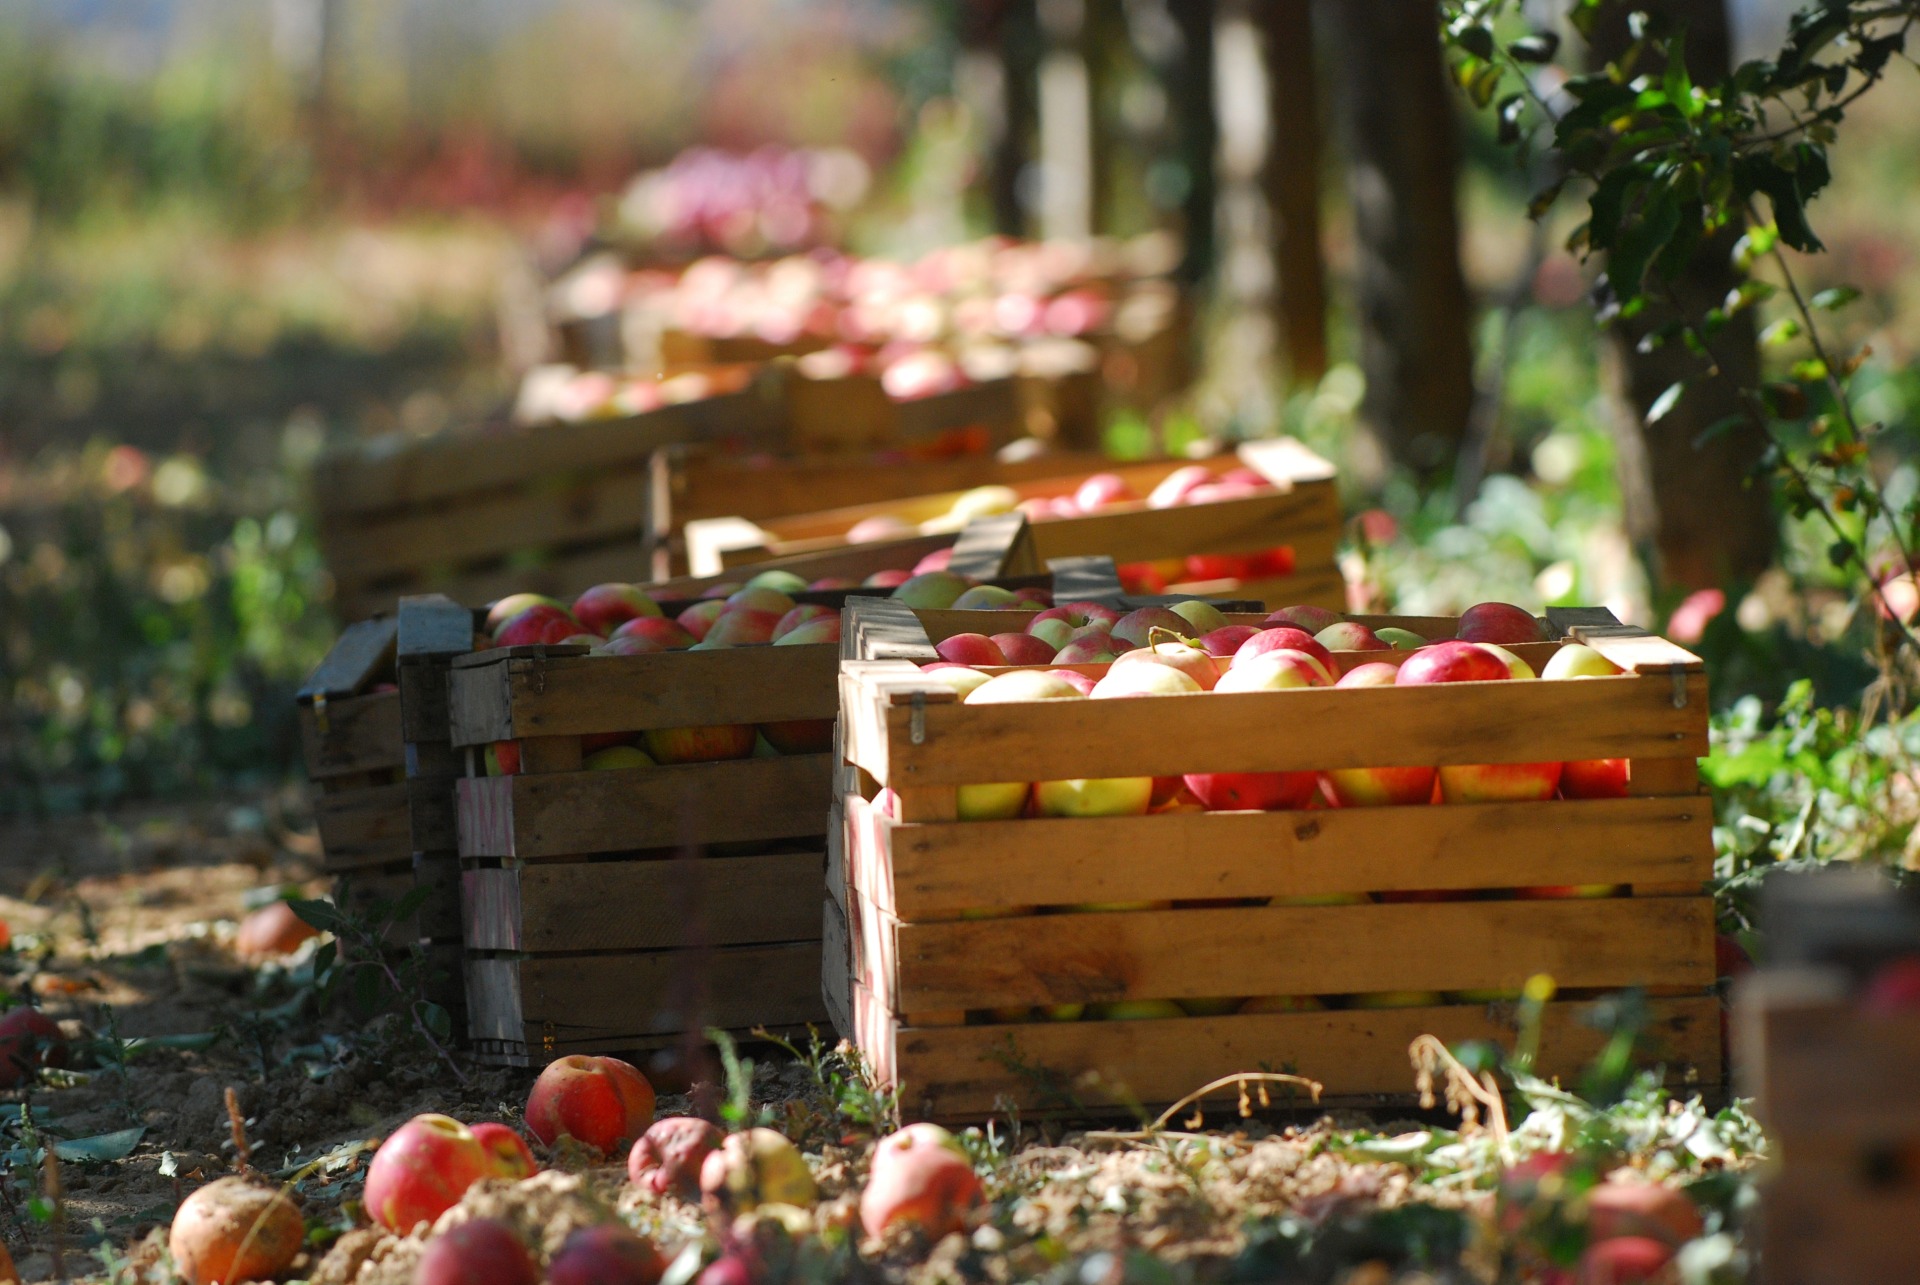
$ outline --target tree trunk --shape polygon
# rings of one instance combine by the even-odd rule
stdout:
[[[1176,129],[1176,152],[1189,180],[1181,204],[1184,251],[1177,278],[1189,288],[1197,288],[1210,276],[1215,260],[1216,175],[1213,169],[1219,134],[1214,112],[1214,83],[1213,0],[1170,0],[1168,9],[1181,34],[1181,48],[1170,75],[1169,96]]]
[[[1731,227],[1702,243],[1680,275],[1664,289],[1678,306],[1651,302],[1639,315],[1611,327],[1619,395],[1627,404],[1616,417],[1616,433],[1640,437],[1619,452],[1629,534],[1658,588],[1677,592],[1750,580],[1773,563],[1778,549],[1779,523],[1770,488],[1749,482],[1749,473],[1767,445],[1763,433],[1749,424],[1699,441],[1706,428],[1743,411],[1739,390],[1757,385],[1761,371],[1753,311],[1737,313],[1710,343],[1718,375],[1703,376],[1700,361],[1675,342],[1643,354],[1636,349],[1643,336],[1677,316],[1697,317],[1720,304],[1740,280],[1730,256],[1740,230]],[[1685,29],[1687,70],[1695,83],[1717,83],[1730,75],[1731,37],[1724,0],[1635,0],[1632,5]],[[1594,31],[1589,51],[1591,64],[1599,67],[1628,48],[1627,4],[1609,3]],[[1647,412],[1668,387],[1689,376],[1693,381],[1677,404],[1656,423],[1646,423]],[[1635,73],[1659,76],[1660,68],[1643,62]]]
[[[1313,386],[1325,373],[1328,364],[1326,329],[1327,288],[1321,246],[1320,201],[1320,115],[1316,84],[1311,0],[1265,0],[1252,6],[1252,13],[1262,32],[1269,91],[1268,152],[1264,174],[1277,287],[1274,296],[1274,322],[1287,362],[1287,379],[1292,386]]]
[[[1426,473],[1452,460],[1465,433],[1473,398],[1470,306],[1461,267],[1455,190],[1458,150],[1454,95],[1444,76],[1436,6],[1404,0],[1334,0],[1322,8],[1338,52],[1338,110],[1343,120],[1356,244],[1360,356],[1367,383],[1361,419],[1396,458]]]
[[[968,37],[995,51],[1000,63],[1000,114],[988,143],[987,183],[995,233],[1018,237],[1026,233],[1028,222],[1022,182],[1031,158],[1038,125],[1038,61],[1040,42],[1035,0],[984,0],[961,8]]]

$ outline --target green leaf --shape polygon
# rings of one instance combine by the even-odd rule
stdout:
[[[1671,188],[1656,187],[1649,191],[1637,220],[1631,222],[1621,230],[1607,259],[1607,276],[1618,296],[1624,302],[1641,294],[1641,286],[1649,264],[1673,237],[1680,225],[1680,207]]]
[[[1721,418],[1710,424],[1693,438],[1691,445],[1696,450],[1702,449],[1710,441],[1746,424],[1747,420],[1744,415],[1732,414]]]
[[[115,1132],[71,1140],[54,1142],[53,1151],[60,1160],[71,1162],[109,1162],[124,1158],[136,1148],[144,1134],[145,1127],[141,1126]]]
[[[1553,31],[1544,30],[1516,40],[1508,46],[1507,52],[1515,61],[1528,64],[1543,64],[1551,62],[1559,47],[1559,35]]]
[[[311,926],[325,932],[337,932],[345,925],[346,919],[332,902],[320,899],[311,900],[293,899],[288,902],[297,917]]]
[[[1790,369],[1793,378],[1806,382],[1822,382],[1830,375],[1826,364],[1815,357],[1794,362]]]
[[[1646,413],[1645,422],[1650,425],[1656,423],[1668,415],[1678,404],[1686,392],[1688,381],[1680,380],[1672,384],[1657,397]]]
[[[1700,106],[1694,102],[1692,83],[1686,69],[1684,53],[1685,32],[1681,32],[1673,38],[1668,47],[1666,56],[1667,60],[1663,78],[1663,87],[1667,100],[1679,110],[1683,116],[1690,120],[1699,116]]]
[[[1809,305],[1812,309],[1826,311],[1835,311],[1860,298],[1862,293],[1856,288],[1849,286],[1838,286],[1819,291],[1812,296]]]
[[[452,1037],[452,1023],[449,1013],[440,1005],[429,1002],[422,1004],[420,1011],[423,1022],[436,1039],[446,1040]]]
[[[1830,564],[1837,568],[1844,568],[1854,560],[1854,547],[1846,541],[1836,541],[1827,551]]]
[[[1764,328],[1759,335],[1759,342],[1764,345],[1775,346],[1786,344],[1800,337],[1803,332],[1798,320],[1790,317],[1784,317],[1776,320]]]
[[[1491,61],[1495,56],[1496,46],[1492,33],[1488,28],[1478,25],[1469,25],[1457,31],[1454,35],[1454,42],[1467,52],[1482,60]]]

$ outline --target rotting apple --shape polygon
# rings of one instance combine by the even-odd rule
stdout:
[[[304,1245],[305,1223],[288,1193],[275,1186],[235,1175],[216,1180],[192,1192],[175,1212],[166,1241],[174,1270],[187,1285],[220,1285],[224,1283],[276,1279],[286,1272]]]
[[[675,1193],[685,1199],[697,1196],[701,1168],[707,1156],[722,1143],[724,1135],[713,1123],[695,1117],[678,1116],[656,1120],[635,1143],[629,1154],[628,1169],[629,1180],[635,1185],[656,1194]]]
[[[868,1181],[859,1201],[860,1220],[869,1237],[877,1239],[896,1225],[912,1224],[930,1241],[964,1230],[970,1214],[984,1204],[983,1188],[964,1150],[948,1131],[931,1123],[915,1123],[881,1140],[872,1153]]]
[[[768,1128],[756,1127],[726,1136],[721,1146],[708,1155],[702,1164],[700,1184],[704,1200],[719,1212],[737,1216],[771,1203],[808,1208],[817,1202],[818,1188],[803,1156],[783,1134]]]
[[[654,1090],[638,1068],[616,1058],[569,1055],[546,1065],[530,1092],[524,1116],[527,1127],[543,1145],[551,1147],[564,1135],[609,1156],[624,1154],[652,1120],[655,1103]]]
[[[469,1125],[470,1131],[488,1157],[492,1176],[515,1181],[530,1177],[539,1171],[539,1166],[525,1140],[520,1134],[504,1124],[488,1122]]]
[[[428,1239],[415,1268],[414,1285],[538,1285],[542,1276],[534,1257],[520,1237],[502,1221],[489,1218],[475,1218]]]

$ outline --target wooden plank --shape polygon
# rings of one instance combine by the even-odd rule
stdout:
[[[780,945],[731,947],[702,951],[669,951],[553,957],[475,959],[468,964],[469,995],[479,988],[489,1000],[485,1025],[474,1025],[475,1039],[524,1040],[532,1049],[573,1047],[588,1041],[616,1041],[709,1028],[745,1029],[758,1025],[783,1026],[825,1020],[820,990],[821,948],[818,940]]]
[[[384,691],[315,701],[298,708],[303,753],[309,777],[316,781],[353,773],[394,771],[405,765],[401,723],[401,697],[397,691]]]
[[[1003,378],[983,381],[941,394],[892,403],[898,437],[907,441],[934,437],[960,429],[978,426],[987,428],[989,441],[998,447],[1020,436],[1020,411],[1014,379]]]
[[[1077,557],[1051,559],[1046,565],[1054,580],[1055,602],[1061,604],[1079,601],[1103,601],[1120,597],[1123,591],[1113,559],[1103,554]]]
[[[848,742],[855,762],[894,788],[1010,780],[1326,769],[1378,766],[1524,762],[1577,759],[1700,756],[1708,752],[1705,676],[1689,675],[1689,708],[1674,709],[1669,685],[1661,679],[1623,676],[1562,683],[1500,682],[1147,697],[1118,701],[1035,702],[985,705],[929,704],[918,712],[904,706],[914,688],[867,696],[873,706],[848,712],[859,726]],[[1306,736],[1274,735],[1286,728],[1312,729]]]
[[[413,848],[409,825],[409,783],[403,782],[323,795],[314,800],[315,821],[323,851],[323,868],[332,873],[409,862]]]
[[[326,696],[331,700],[360,693],[384,676],[390,677],[394,658],[397,623],[391,616],[360,620],[347,626],[323,659],[309,675],[295,696],[301,704],[310,704],[316,696]]]
[[[972,520],[963,528],[954,544],[949,569],[955,574],[986,580],[999,576],[1006,567],[1013,552],[1028,536],[1025,514],[1015,512]]]
[[[444,658],[473,651],[476,626],[473,610],[440,593],[401,597],[398,608],[397,654],[402,661]]]
[[[1920,1136],[1920,1092],[1915,1083],[1915,1068],[1920,1066],[1920,1018],[1907,1014],[1875,1016],[1864,1013],[1851,1000],[1769,996],[1756,1005],[1743,992],[1736,1006],[1737,1025],[1742,1029],[1744,1091],[1755,1092],[1755,1111],[1769,1128],[1791,1136],[1878,1134],[1883,1139]]]
[[[1406,1049],[1415,1037],[1431,1033],[1451,1045],[1474,1039],[1512,1045],[1511,1015],[1485,1005],[1233,1015],[1223,1017],[1111,1022],[1088,1021],[918,1030],[900,1027],[856,988],[856,1015],[863,1051],[902,1091],[902,1106],[910,1119],[963,1120],[984,1118],[1008,1100],[1026,1111],[1123,1109],[1129,1099],[1152,1107],[1172,1102],[1223,1075],[1265,1069],[1293,1071],[1325,1084],[1325,1104],[1373,1105],[1366,1098],[1412,1103],[1414,1080]],[[1667,1060],[1671,1081],[1697,1089],[1718,1084],[1720,1063],[1719,1002],[1709,996],[1651,1001],[1648,1032],[1653,1054]],[[1606,1037],[1591,1020],[1593,1004],[1556,1001],[1543,1013],[1539,1070],[1569,1080],[1600,1051]],[[1233,1089],[1214,1097],[1213,1124],[1232,1111]],[[1289,1105],[1276,1089],[1274,1105]],[[1049,1091],[1057,1085],[1071,1100]],[[1307,1106],[1304,1093],[1293,1104]]]
[[[1855,1175],[1797,1177],[1790,1166],[1763,1185],[1754,1240],[1764,1263],[1766,1285],[1909,1285],[1915,1274],[1912,1245],[1907,1233],[1920,1219],[1920,1188],[1912,1185],[1873,1187]]]
[[[1517,988],[1535,973],[1546,973],[1564,987],[1709,986],[1714,980],[1714,919],[1709,897],[1493,901],[1084,913],[966,921],[900,923],[875,907],[865,908],[892,928],[898,975],[876,974],[877,994],[896,1012],[1153,998],[1175,999],[1219,996],[1226,984],[1242,995],[1345,994],[1424,989],[1451,990]]]
[[[853,980],[850,936],[845,914],[833,900],[829,899],[823,903],[822,934],[822,1000],[834,1031],[843,1039],[854,1039],[856,1034],[852,1018],[852,992]]]
[[[963,910],[1042,905],[1300,896],[1391,890],[1470,889],[1692,881],[1694,888],[1713,871],[1712,810],[1705,800],[1659,798],[1338,809],[1291,812],[1180,812],[1141,817],[1038,819],[913,825],[890,820],[857,798],[848,801],[850,877],[865,897],[910,921],[956,917]]]
[[[530,858],[820,836],[827,826],[833,763],[826,754],[631,769],[468,779],[458,782],[458,823],[461,855]]]
[[[833,718],[837,712],[835,665],[839,649],[831,643],[799,646],[759,646],[627,656],[600,655],[538,660],[503,658],[497,649],[456,660],[452,682],[451,734],[454,745],[472,745],[531,736],[570,735],[716,725]]]
[[[556,862],[465,870],[463,884],[468,949],[538,953],[652,949],[799,941],[817,938],[822,928],[817,907],[823,885],[823,856],[819,851],[748,856],[596,862]]]
[[[1301,562],[1324,557],[1338,540],[1342,520],[1336,494],[1327,488],[1313,488],[1159,509],[1121,507],[1077,517],[1036,520],[1032,528],[1036,554],[1041,560],[1104,553],[1120,564],[1150,561],[1165,557],[1215,553],[1249,553],[1283,545],[1306,546]]]

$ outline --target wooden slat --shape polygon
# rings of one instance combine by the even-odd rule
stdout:
[[[1097,701],[927,705],[917,745],[899,692],[884,707],[877,696],[845,713],[855,724],[848,743],[855,762],[889,785],[946,785],[1007,780],[1324,769],[1352,767],[1521,762],[1571,759],[1699,756],[1708,752],[1705,676],[1688,677],[1689,708],[1675,709],[1664,679],[1623,676],[1572,682],[1501,682],[1173,696]]]
[[[1062,1110],[1072,1104],[1048,1093],[1049,1084],[1067,1089],[1085,1110],[1124,1109],[1129,1099],[1151,1107],[1175,1101],[1220,1076],[1265,1069],[1294,1071],[1325,1084],[1327,1104],[1374,1105],[1380,1097],[1410,1104],[1415,1086],[1407,1049],[1416,1036],[1431,1033],[1451,1045],[1478,1039],[1510,1045],[1514,1034],[1496,1010],[1480,1005],[1239,1015],[1165,1020],[1048,1023],[918,1030],[901,1027],[858,987],[854,1001],[863,1052],[902,1089],[902,1105],[909,1118],[960,1120],[984,1118],[1010,1101],[1026,1111]],[[1701,1089],[1718,1084],[1720,1053],[1718,1001],[1710,997],[1651,1001],[1648,1035],[1654,1056],[1666,1058],[1671,1080]],[[1591,1020],[1592,1004],[1559,1002],[1548,1005],[1542,1019],[1539,1070],[1569,1080],[1600,1051],[1606,1037]],[[1212,1123],[1230,1121],[1234,1089],[1215,1097]],[[1274,1105],[1288,1105],[1284,1095],[1275,1091]]]
[[[840,648],[831,643],[800,646],[761,646],[627,656],[592,656],[536,660],[504,658],[499,651],[479,653],[455,662],[452,684],[451,734],[454,745],[473,745],[528,736],[572,735],[667,728],[831,718],[837,713],[835,666]]]
[[[785,1026],[825,1020],[820,990],[821,948],[818,940],[780,945],[733,947],[704,951],[667,951],[563,957],[475,958],[467,962],[468,993],[481,1001],[474,1008],[473,1038],[524,1041],[540,1060],[591,1043],[618,1049],[621,1041],[717,1027],[742,1030],[758,1025]]]
[[[1790,1168],[1763,1185],[1754,1240],[1764,1263],[1766,1285],[1907,1285],[1915,1279],[1915,1269],[1910,1231],[1920,1220],[1920,1189],[1913,1186],[1872,1187],[1853,1175],[1817,1174],[1797,1177]]]
[[[1916,1069],[1920,1067],[1920,1017],[1910,1014],[1876,1016],[1863,1013],[1851,1000],[1754,994],[1743,987],[1736,1004],[1736,1021],[1741,1030],[1743,1091],[1755,1094],[1755,1110],[1767,1127],[1792,1136],[1879,1136],[1886,1140],[1910,1137],[1920,1141],[1920,1086],[1916,1086]]]
[[[853,979],[850,936],[844,911],[829,898],[823,905],[822,934],[822,1000],[835,1032],[843,1039],[853,1039],[857,1036],[852,1017],[852,993]]]
[[[404,765],[400,694],[395,690],[333,699],[302,705],[298,710],[303,752],[309,777],[316,781],[351,773],[396,770]]]
[[[899,436],[908,441],[934,437],[958,429],[979,426],[988,428],[990,441],[997,447],[1019,436],[1020,414],[1014,379],[1007,378],[984,381],[942,394],[892,403]]]
[[[445,658],[470,652],[474,647],[475,621],[473,609],[439,593],[401,597],[398,606],[397,655],[403,661]]]
[[[409,861],[413,849],[408,812],[409,783],[405,782],[323,795],[314,800],[315,820],[323,851],[324,869],[334,873]]]
[[[954,543],[949,568],[953,573],[981,580],[994,579],[1006,569],[1012,553],[1028,537],[1026,516],[1015,512],[977,519],[968,523]]]
[[[1033,525],[1035,549],[1041,559],[1105,553],[1121,564],[1197,554],[1252,552],[1287,544],[1298,546],[1316,539],[1337,541],[1341,520],[1337,494],[1329,484],[1315,484],[1284,492],[1160,509],[1117,509],[1075,517],[1037,520]],[[1325,553],[1315,549],[1303,561]]]
[[[299,689],[296,699],[305,705],[321,694],[333,699],[360,693],[383,675],[390,676],[394,657],[397,623],[391,616],[361,620],[348,626]]]
[[[671,847],[821,836],[827,828],[832,765],[826,753],[775,758],[618,770],[466,779],[457,783],[460,855],[533,858]]]
[[[857,798],[845,801],[853,835],[850,875],[865,896],[906,919],[952,918],[963,910],[1038,905],[1321,895],[1331,893],[1692,881],[1696,888],[1712,871],[1712,810],[1705,800],[1660,798],[1367,808],[1289,812],[1172,813],[1143,817],[1046,819],[911,825],[889,820]]]
[[[822,930],[817,905],[823,886],[823,855],[817,851],[750,856],[596,862],[553,862],[514,867],[470,868],[463,873],[467,948],[535,953],[648,949],[802,941],[817,937]]]
[[[966,921],[901,924],[873,906],[863,909],[891,927],[898,975],[875,974],[887,993],[878,994],[895,1012],[1149,998],[1178,999],[1237,994],[1340,994],[1425,989],[1516,988],[1539,972],[1568,987],[1706,986],[1714,982],[1714,919],[1709,897],[1550,901],[1493,901],[1087,913]]]
[[[514,592],[536,592],[567,598],[594,584],[612,581],[635,582],[646,579],[649,547],[643,535],[583,550],[545,553],[528,562],[519,561],[480,569],[422,567],[376,587],[341,586],[342,602],[362,605],[366,610],[392,610],[400,595],[436,591],[463,603],[484,604]]]

